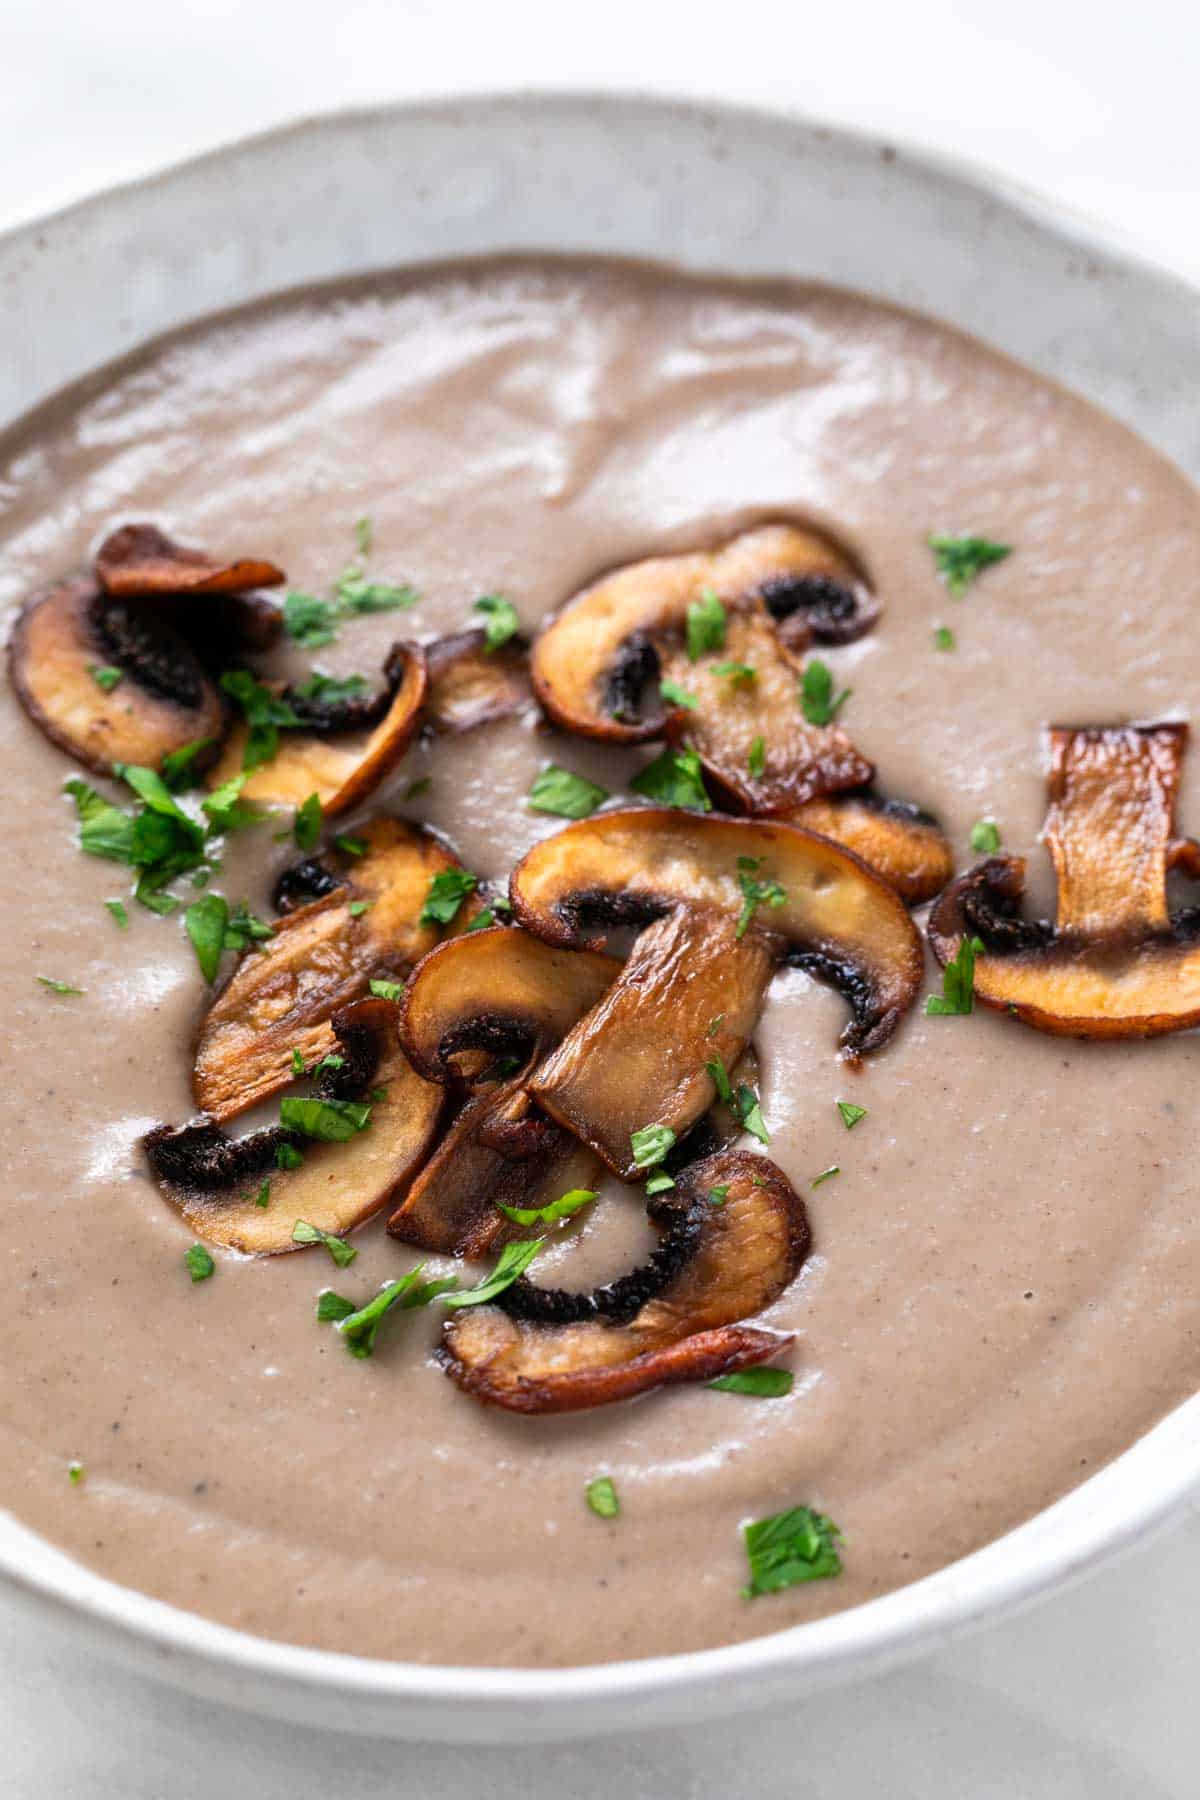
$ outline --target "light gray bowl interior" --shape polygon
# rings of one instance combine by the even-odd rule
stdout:
[[[0,238],[0,425],[154,335],[283,289],[413,262],[521,248],[631,255],[747,275],[788,274],[858,287],[955,322],[1109,408],[1195,475],[1200,472],[1200,298],[1177,280],[1136,263],[1080,223],[989,179],[874,140],[772,115],[657,100],[519,95],[408,106],[311,122],[206,157]],[[552,1673],[421,1668],[311,1652],[249,1638],[100,1581],[12,1522],[0,1520],[0,1571],[15,1589],[123,1656],[205,1694],[307,1720],[410,1736],[527,1740],[705,1715],[785,1698],[942,1642],[949,1632],[1044,1593],[1172,1515],[1200,1479],[1200,1412],[1193,1400],[1097,1477],[1025,1527],[926,1581],[846,1614],[720,1651]]]

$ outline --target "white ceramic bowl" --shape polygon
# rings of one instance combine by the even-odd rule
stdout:
[[[989,177],[864,137],[775,115],[633,97],[515,95],[414,105],[310,122],[202,158],[0,238],[0,423],[160,332],[287,287],[430,259],[514,249],[619,253],[750,275],[788,274],[859,287],[967,328],[1117,413],[1194,475],[1200,474],[1200,296],[1170,277],[1139,264],[1084,224]],[[126,1660],[205,1695],[307,1721],[409,1737],[525,1741],[713,1716],[798,1695],[944,1643],[951,1633],[1033,1599],[1074,1578],[1179,1512],[1200,1480],[1200,1398],[1185,1404],[1120,1459],[1028,1525],[935,1575],[853,1611],[722,1650],[565,1671],[473,1670],[370,1661],[253,1639],[110,1584],[78,1566],[10,1519],[0,1517],[0,1575],[11,1590]]]

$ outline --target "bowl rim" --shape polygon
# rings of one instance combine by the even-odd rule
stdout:
[[[532,1740],[663,1723],[768,1704],[792,1693],[872,1672],[945,1643],[952,1635],[1023,1607],[1073,1582],[1183,1513],[1200,1482],[1200,1395],[1186,1401],[1108,1466],[1029,1522],[932,1575],[843,1612],[712,1649],[566,1668],[490,1667],[409,1663],[317,1650],[226,1627],[95,1575],[7,1514],[0,1514],[0,1582],[12,1596],[79,1628],[127,1662],[214,1698],[311,1722],[315,1696],[343,1707],[341,1727],[460,1741]],[[67,226],[113,202],[130,201],[243,155],[266,154],[298,137],[316,137],[356,122],[409,125],[450,114],[481,119],[499,109],[538,109],[648,118],[716,117],[727,126],[818,134],[836,152],[893,149],[907,167],[937,184],[969,189],[1063,242],[1093,250],[1111,266],[1196,304],[1200,294],[1179,271],[1154,264],[1130,237],[971,159],[909,142],[903,135],[827,123],[793,109],[650,90],[518,88],[433,95],[303,117],[181,159],[0,232],[0,257],[22,253],[49,229]],[[1153,1444],[1159,1480],[1149,1501],[1127,1468]],[[1067,1543],[1043,1529],[1067,1505],[1075,1510]]]

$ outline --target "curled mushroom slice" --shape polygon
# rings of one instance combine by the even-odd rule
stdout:
[[[915,804],[865,793],[839,795],[809,801],[788,815],[789,821],[828,837],[854,852],[892,886],[910,906],[920,904],[936,896],[953,876],[953,854],[939,822]]]
[[[799,964],[840,990],[853,1012],[841,1042],[851,1057],[882,1048],[915,998],[923,972],[920,940],[898,894],[850,853],[799,826],[648,808],[595,815],[546,839],[529,852],[513,875],[510,895],[525,928],[562,947],[599,949],[595,925],[645,925],[619,978],[596,1007],[571,1029],[528,1084],[537,1103],[599,1152],[613,1171],[630,1180],[636,1171],[629,1135],[649,1125],[667,1126],[680,1137],[710,1105],[716,1088],[706,1065],[718,1057],[730,1068],[753,1030],[772,969],[783,960]]]
[[[90,769],[106,775],[117,761],[157,769],[166,754],[205,739],[213,756],[228,727],[222,700],[194,650],[168,623],[160,603],[109,599],[87,578],[64,581],[28,602],[18,617],[8,647],[10,680],[25,710],[49,739]]]
[[[1171,919],[1166,890],[1167,872],[1177,865],[1195,872],[1196,845],[1174,838],[1174,809],[1188,733],[1183,723],[1148,726],[1057,728],[1050,732],[1049,804],[1043,835],[1057,875],[1058,895],[1055,923],[1025,920],[1020,911],[1026,867],[1021,859],[994,856],[952,883],[935,906],[929,921],[930,942],[941,964],[956,958],[967,936],[983,943],[974,960],[974,996],[984,1005],[1001,1009],[1050,1034],[1086,1037],[1150,1037],[1200,1024],[1200,920],[1194,912]]]
[[[430,680],[425,706],[425,721],[439,734],[459,734],[522,711],[531,701],[527,648],[523,641],[516,638],[490,651],[486,647],[486,632],[481,629],[473,629],[432,642],[424,646]]]
[[[95,565],[97,579],[108,594],[121,597],[188,594],[242,594],[251,589],[280,585],[286,578],[283,570],[267,560],[252,558],[221,560],[199,550],[179,545],[152,523],[134,523],[119,528],[105,539],[97,554]]]
[[[284,917],[269,940],[244,954],[227,986],[209,1009],[200,1028],[194,1068],[194,1093],[200,1108],[220,1122],[279,1091],[293,1079],[293,1052],[310,1066],[334,1048],[331,1017],[338,1008],[366,993],[371,978],[399,980],[437,942],[441,929],[420,919],[433,876],[458,865],[432,834],[396,819],[380,816],[356,833],[366,847],[358,857],[332,852],[326,865],[337,883],[333,891]]]
[[[811,725],[800,710],[797,688],[802,666],[795,653],[810,641],[844,641],[870,628],[880,611],[863,578],[841,550],[822,537],[786,524],[768,524],[743,533],[713,551],[650,559],[613,571],[573,599],[539,636],[530,670],[537,696],[555,722],[582,735],[630,744],[661,736],[690,742],[713,778],[748,812],[773,814],[787,811],[815,796],[869,783],[874,771],[837,724]],[[694,662],[687,651],[688,609],[709,593],[720,602],[725,617],[720,641]],[[662,683],[689,694],[692,705],[671,707],[659,696]]]
[[[343,1142],[314,1142],[276,1126],[232,1140],[208,1117],[181,1128],[159,1127],[143,1140],[149,1162],[162,1191],[177,1206],[196,1234],[210,1242],[255,1255],[292,1251],[294,1225],[300,1220],[327,1234],[342,1235],[377,1212],[418,1167],[433,1141],[444,1099],[443,1090],[417,1076],[401,1050],[396,1030],[397,1008],[393,1002],[367,999],[337,1012],[331,1028],[346,1064],[325,1082],[326,1098],[352,1098],[371,1092],[368,1123]],[[300,1166],[279,1169],[275,1152],[284,1145],[301,1154]]]
[[[790,1343],[792,1337],[740,1323],[770,1306],[797,1275],[811,1242],[804,1206],[781,1171],[765,1158],[729,1150],[688,1167],[669,1201],[650,1202],[651,1216],[664,1234],[658,1252],[644,1268],[588,1296],[541,1290],[523,1277],[492,1305],[460,1309],[444,1328],[438,1359],[455,1383],[482,1401],[524,1414],[581,1410],[625,1399],[669,1383],[705,1380],[771,1359]],[[709,1198],[714,1189],[725,1191],[722,1205]]]
[[[315,792],[327,817],[336,816],[361,803],[398,764],[416,732],[427,684],[424,656],[418,645],[405,643],[393,646],[385,671],[389,700],[377,722],[344,731],[314,708],[304,719],[304,729],[284,731],[276,757],[250,772],[241,793],[246,800],[299,807]],[[244,724],[232,730],[222,758],[209,774],[209,786],[218,786],[241,772],[247,736]]]

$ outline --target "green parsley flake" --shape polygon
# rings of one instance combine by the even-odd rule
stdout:
[[[275,1150],[274,1160],[277,1168],[282,1171],[292,1170],[301,1166],[303,1161],[302,1152],[295,1146],[289,1143],[280,1143]]]
[[[298,1048],[293,1048],[291,1054],[291,1069],[294,1076],[303,1077],[307,1072],[305,1063],[302,1054]]]
[[[805,720],[816,726],[830,725],[853,691],[845,688],[835,699],[832,672],[822,660],[815,658],[806,663],[800,683],[800,703]]]
[[[452,922],[463,901],[478,886],[475,875],[463,869],[453,868],[440,871],[432,878],[418,920],[420,925],[445,924]]]
[[[660,683],[660,694],[669,704],[689,710],[697,710],[699,706],[699,698],[668,678]]]
[[[57,995],[70,996],[81,996],[86,992],[82,988],[60,980],[42,975],[37,975],[36,979],[41,985]]]
[[[724,1013],[720,1013],[711,1019],[706,1030],[706,1037],[711,1039],[716,1037],[725,1018]]]
[[[368,848],[367,840],[361,837],[345,834],[338,834],[333,841],[335,847],[344,853],[357,858],[363,856]]]
[[[984,945],[979,938],[963,938],[956,956],[943,969],[943,992],[941,996],[931,995],[927,998],[925,1011],[927,1016],[958,1016],[972,1014],[975,956],[984,952]]]
[[[280,1124],[284,1129],[321,1142],[346,1142],[368,1127],[372,1110],[370,1104],[356,1101],[285,1095],[280,1104]]]
[[[421,597],[418,591],[406,583],[399,585],[369,581],[359,567],[351,565],[339,579],[335,589],[339,612],[344,615],[377,613],[400,609],[410,609],[418,604]]]
[[[724,1061],[719,1055],[705,1063],[705,1069],[712,1079],[718,1098],[725,1104],[733,1104],[733,1092]]]
[[[725,661],[710,665],[709,673],[717,677],[728,678],[734,686],[745,685],[757,679],[757,671],[755,667],[738,661]]]
[[[355,535],[356,547],[359,555],[364,558],[369,556],[373,548],[373,520],[368,516],[363,516],[355,521]]]
[[[359,697],[367,691],[368,683],[364,677],[356,674],[346,677],[336,677],[315,669],[304,683],[295,687],[294,692],[300,698],[313,701],[326,708],[332,708]]]
[[[111,692],[124,678],[124,672],[119,668],[110,666],[90,665],[89,671],[97,686],[105,692]]]
[[[842,1573],[842,1564],[836,1546],[842,1534],[829,1518],[806,1506],[799,1506],[744,1527],[743,1534],[750,1573],[749,1585],[741,1591],[747,1599],[778,1591],[806,1581],[836,1577]]]
[[[657,1194],[675,1188],[676,1183],[673,1177],[665,1171],[658,1171],[649,1178],[645,1185],[645,1193],[647,1197],[652,1197]]]
[[[693,748],[667,749],[631,779],[630,787],[636,793],[666,806],[710,812],[712,804],[704,785],[699,755]]]
[[[301,729],[303,722],[289,703],[274,694],[245,669],[226,671],[220,678],[220,687],[242,710],[249,731],[243,753],[243,770],[248,773],[273,760],[278,753],[280,729]]]
[[[512,1242],[504,1246],[492,1272],[475,1287],[462,1293],[456,1292],[447,1296],[444,1303],[447,1307],[455,1308],[485,1304],[510,1287],[527,1269],[539,1252],[545,1240],[542,1237]]]
[[[497,915],[508,918],[512,913],[512,905],[506,896],[498,895],[489,900],[467,927],[468,932],[485,929],[496,923]]]
[[[293,836],[298,847],[304,851],[313,850],[320,838],[323,825],[323,809],[319,795],[314,791],[304,801],[294,815]]]
[[[204,980],[210,984],[216,980],[229,919],[228,904],[224,897],[211,892],[190,905],[184,912],[185,930],[192,943]]]
[[[759,1398],[778,1398],[790,1393],[794,1384],[794,1376],[791,1371],[776,1368],[755,1367],[719,1377],[707,1383],[708,1388],[748,1395]]]
[[[572,1216],[598,1198],[597,1190],[573,1189],[564,1194],[557,1200],[541,1208],[517,1208],[496,1201],[497,1209],[507,1218],[521,1227],[534,1227],[552,1224]]]
[[[620,1504],[615,1485],[611,1477],[603,1476],[589,1481],[585,1488],[585,1498],[588,1508],[597,1516],[603,1519],[613,1519],[620,1515]]]
[[[349,916],[356,918],[360,917],[374,905],[373,901],[356,900],[350,902],[347,909]]]
[[[926,541],[933,552],[937,569],[952,597],[962,599],[970,586],[986,568],[1003,560],[1011,554],[1013,546],[989,540],[985,537],[967,534],[929,534]]]
[[[731,1183],[716,1184],[709,1190],[708,1197],[710,1203],[716,1207],[722,1207],[726,1202]]]
[[[743,896],[743,901],[734,936],[739,940],[744,937],[758,907],[765,904],[775,909],[784,904],[787,898],[787,892],[778,882],[757,880],[756,873],[765,859],[739,856],[737,860],[738,868],[738,884]]]
[[[735,1108],[740,1122],[744,1130],[766,1146],[770,1143],[770,1135],[765,1125],[758,1096],[754,1092],[748,1085],[740,1085],[735,1100]]]
[[[977,822],[971,827],[970,842],[972,850],[985,855],[993,855],[1000,851],[1001,845],[1001,834],[995,822],[989,818]]]
[[[608,797],[607,789],[557,765],[551,764],[540,770],[529,791],[528,804],[534,810],[574,820],[589,817]]]
[[[127,909],[122,901],[118,899],[110,899],[103,902],[106,908],[118,925],[120,929],[124,930],[128,928],[129,921]]]
[[[404,800],[411,800],[420,796],[429,791],[432,785],[432,778],[428,775],[411,780],[407,785],[404,794]]]
[[[224,934],[223,949],[243,951],[255,943],[264,941],[274,936],[276,927],[260,919],[249,910],[248,903],[243,899],[239,903],[230,917]]]
[[[337,610],[333,603],[303,592],[289,592],[284,601],[284,626],[287,633],[302,649],[321,649],[336,640]]]
[[[330,1302],[336,1302],[337,1311],[327,1302],[325,1314],[326,1321],[334,1322],[350,1354],[360,1359],[372,1356],[381,1322],[394,1310],[405,1311],[423,1307],[440,1296],[449,1294],[457,1285],[455,1276],[423,1283],[420,1278],[425,1265],[422,1263],[402,1277],[388,1283],[365,1305],[348,1313],[341,1310],[346,1304],[340,1296],[330,1295]],[[318,1320],[322,1319],[322,1296],[318,1303]]]
[[[68,1464],[67,1471],[68,1480],[73,1485],[77,1486],[83,1483],[86,1473],[85,1466],[81,1461],[73,1460]]]
[[[935,628],[933,635],[934,648],[938,651],[944,653],[956,651],[957,646],[955,634],[951,628],[942,625]]]
[[[752,778],[759,778],[765,773],[766,765],[766,748],[764,736],[755,736],[750,747],[747,760],[748,771]]]
[[[661,1163],[676,1143],[676,1134],[672,1128],[661,1125],[651,1125],[633,1132],[630,1137],[634,1166],[638,1170],[650,1169]]]
[[[160,769],[164,782],[173,793],[195,786],[199,778],[195,765],[202,752],[208,749],[215,742],[211,737],[192,741],[176,750],[166,753],[161,760]]]
[[[811,1185],[814,1189],[830,1179],[839,1175],[841,1171],[839,1165],[831,1165],[812,1180]]]
[[[336,1266],[340,1268],[348,1267],[357,1257],[357,1249],[342,1238],[329,1233],[303,1220],[295,1220],[292,1233],[292,1242],[301,1245],[321,1244],[325,1247]]]
[[[724,607],[714,591],[710,588],[703,590],[699,599],[688,604],[686,618],[686,643],[688,658],[694,663],[705,653],[722,649],[725,643],[726,629],[726,613]]]
[[[498,594],[486,594],[474,602],[474,610],[485,614],[485,633],[484,650],[488,655],[500,648],[520,632],[520,620],[515,608],[508,600]]]
[[[373,996],[397,1002],[405,992],[403,984],[380,978],[372,978],[369,982],[369,991]]]
[[[242,801],[240,797],[248,775],[243,771],[222,784],[200,803],[211,824],[211,830],[216,833],[228,833],[260,823],[270,815],[264,811]]]
[[[269,1206],[271,1188],[270,1179],[263,1181],[257,1193],[254,1197],[254,1205],[260,1209],[265,1209]]]
[[[334,1290],[326,1289],[318,1295],[316,1314],[319,1323],[336,1323],[352,1316],[358,1310],[356,1303],[338,1294]]]
[[[195,1243],[185,1252],[184,1261],[193,1284],[209,1279],[215,1273],[215,1262],[207,1250],[201,1243]]]
[[[851,1130],[863,1119],[867,1116],[867,1109],[855,1103],[838,1100],[836,1105],[843,1124],[847,1131]]]

